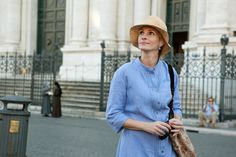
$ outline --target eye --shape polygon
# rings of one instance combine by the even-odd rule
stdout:
[[[152,36],[156,35],[156,33],[152,31],[151,30],[148,34]]]
[[[143,29],[142,31],[141,29],[139,32],[139,35],[143,35],[144,33]]]

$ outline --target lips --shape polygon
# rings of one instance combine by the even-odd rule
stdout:
[[[139,45],[146,45],[150,43],[144,42],[139,42]]]

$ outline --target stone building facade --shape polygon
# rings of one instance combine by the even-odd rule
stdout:
[[[129,28],[130,26],[143,20],[148,15],[158,15],[172,26],[170,34],[172,42],[181,37],[181,31],[174,32],[175,18],[188,18],[187,27],[185,27],[186,36],[181,42],[183,53],[188,47],[191,53],[201,54],[204,46],[206,46],[210,53],[220,53],[221,48],[220,39],[223,33],[229,37],[229,49],[236,48],[236,22],[235,18],[236,12],[234,8],[236,1],[230,0],[134,0],[2,0],[0,3],[0,53],[13,52],[31,54],[36,51],[38,53],[55,51],[51,48],[58,44],[63,56],[63,61],[58,78],[63,79],[71,80],[75,79],[89,81],[98,81],[100,77],[101,48],[100,43],[104,40],[106,44],[106,51],[111,52],[114,50],[126,50],[131,46],[129,42]],[[186,7],[189,11],[180,13]],[[132,51],[137,51],[135,48],[131,47]],[[171,16],[168,8],[172,9]],[[58,28],[58,32],[51,28]]]

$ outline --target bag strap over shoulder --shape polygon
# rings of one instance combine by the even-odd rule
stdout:
[[[166,62],[167,66],[168,64],[168,68],[170,79],[170,85],[172,97],[170,103],[169,102],[168,106],[170,109],[169,115],[169,119],[173,118],[174,116],[173,108],[173,104],[174,90],[174,72],[172,66]]]

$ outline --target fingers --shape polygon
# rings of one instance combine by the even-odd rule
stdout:
[[[147,131],[152,133],[153,134],[161,136],[166,135],[164,134],[169,133],[171,128],[170,125],[163,122],[157,121],[158,122],[153,122],[148,124],[147,127]]]
[[[168,124],[164,122],[156,122],[156,126],[158,129],[159,135],[161,136],[165,135],[165,134],[170,132],[171,128],[172,127]]]
[[[156,127],[156,135],[162,136],[166,134],[166,131],[165,130],[158,127]],[[168,130],[168,132],[169,132],[169,131]]]
[[[167,129],[168,127],[168,131],[171,130],[171,127],[169,123],[161,122],[162,126],[166,127]]]
[[[183,122],[181,120],[173,118],[174,119],[170,119],[169,122],[170,126],[174,128],[175,129],[183,129]]]
[[[170,126],[174,129],[171,129],[171,134],[172,132],[173,136],[176,136],[180,131],[180,130],[184,128],[183,123],[180,119],[172,118],[174,119],[170,119],[169,122]]]
[[[173,133],[173,135],[175,135],[179,133],[180,129],[184,128],[183,127],[183,124],[181,120],[176,119],[172,119],[168,122],[170,123],[160,122],[161,121],[153,122],[146,123],[144,131],[148,132],[152,134],[160,136],[164,136],[164,135],[169,133]]]
[[[172,128],[171,133],[176,134],[178,134],[180,131],[180,129],[173,129]]]

